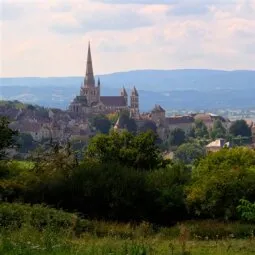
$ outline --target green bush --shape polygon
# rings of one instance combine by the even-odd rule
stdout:
[[[223,149],[218,152],[210,154],[207,157],[203,158],[193,170],[191,184],[187,189],[187,201],[190,208],[193,213],[200,217],[229,220],[238,218],[237,206],[239,205],[239,200],[244,198],[250,201],[254,201],[255,195],[255,151],[247,148],[238,147],[240,148],[228,149]]]
[[[19,228],[25,225],[29,225],[39,230],[46,229],[44,228],[49,228],[56,231],[65,230],[75,230],[77,223],[77,217],[76,215],[64,212],[63,211],[50,208],[40,205],[33,205],[33,206],[15,203],[0,203],[0,217],[1,227],[8,228]]]
[[[242,199],[240,200],[240,204],[237,208],[237,212],[238,211],[240,215],[242,220],[250,222],[255,223],[255,203],[250,203],[249,201]]]

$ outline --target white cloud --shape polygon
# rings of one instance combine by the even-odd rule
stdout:
[[[87,42],[91,39],[94,64],[96,73],[102,73],[133,69],[160,68],[169,69],[186,68],[255,69],[255,52],[254,48],[255,40],[255,0],[228,0],[222,4],[215,0],[183,0],[180,5],[177,1],[143,1],[126,4],[108,4],[99,1],[79,0],[68,1],[52,0],[37,1],[3,0],[9,11],[7,16],[2,16],[0,27],[2,36],[1,45],[2,76],[61,76],[84,75]],[[22,2],[22,11],[19,7]]]

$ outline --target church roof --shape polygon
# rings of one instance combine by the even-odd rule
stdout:
[[[73,101],[73,103],[77,103],[85,106],[87,105],[87,100],[85,96],[76,96]]]
[[[124,97],[122,96],[101,96],[100,99],[101,102],[106,106],[123,107],[127,106],[126,105],[126,102]]]

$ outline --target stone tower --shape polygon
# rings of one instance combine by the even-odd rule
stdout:
[[[123,87],[121,91],[121,96],[123,96],[125,100],[126,104],[127,107],[128,105],[128,95],[125,88]]]
[[[137,91],[135,87],[132,90],[130,98],[130,105],[131,115],[134,117],[138,117],[139,115],[139,96]]]
[[[87,57],[86,70],[86,75],[85,73],[84,81],[81,87],[80,94],[80,96],[82,96],[86,97],[87,103],[88,106],[92,106],[97,104],[100,100],[100,80],[98,80],[98,84],[96,87],[95,82],[95,80],[93,70],[92,58],[91,53],[90,44],[89,42],[88,49]]]

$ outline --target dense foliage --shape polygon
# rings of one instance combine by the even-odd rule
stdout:
[[[229,132],[234,136],[251,137],[251,129],[247,124],[245,120],[238,120],[234,122],[233,122],[231,126],[230,127]]]
[[[6,156],[6,149],[13,147],[15,139],[15,137],[18,133],[17,132],[12,130],[8,127],[10,123],[8,119],[5,117],[1,117],[0,120],[0,159]]]
[[[164,159],[156,144],[156,137],[153,131],[143,132],[136,134],[125,131],[119,131],[108,134],[98,134],[91,139],[86,151],[79,162],[69,143],[64,147],[50,143],[47,147],[38,149],[28,161],[16,161],[0,160],[0,200],[7,202],[21,202],[35,204],[46,204],[72,212],[78,212],[87,218],[137,222],[148,221],[153,223],[170,225],[180,221],[192,218],[236,219],[249,220],[247,212],[240,205],[240,200],[244,199],[253,204],[255,200],[255,151],[251,149],[242,147],[230,149],[225,148],[220,151],[206,156],[203,150],[195,143],[187,143],[180,146],[175,153],[174,161]],[[4,130],[9,134],[8,143],[5,142],[6,136],[0,136],[3,149],[12,145],[15,134],[9,133],[8,122],[4,122]]]
[[[237,208],[238,213],[240,214],[241,218],[242,219],[249,222],[255,223],[255,203],[252,203],[244,199],[242,199],[240,200],[240,204]]]
[[[145,133],[140,133],[137,135],[135,135],[126,131],[120,132],[112,132],[108,135],[98,135],[92,138],[86,152],[86,158],[92,158],[97,161],[103,163],[118,162],[122,165],[132,167],[139,169],[150,170],[162,166],[164,162],[159,150],[155,143],[156,142],[156,138],[155,134],[149,131]]]
[[[91,127],[94,128],[99,132],[105,134],[109,133],[110,129],[112,125],[111,121],[107,118],[107,116],[100,114],[101,115],[97,115],[93,116],[90,120]]]
[[[192,179],[191,184],[188,188],[188,194],[187,201],[195,214],[205,217],[230,219],[235,219],[238,217],[236,209],[240,199],[246,199],[250,201],[255,201],[255,151],[247,148],[241,148],[227,149],[223,149],[219,152],[213,153],[202,159],[192,172]]]

